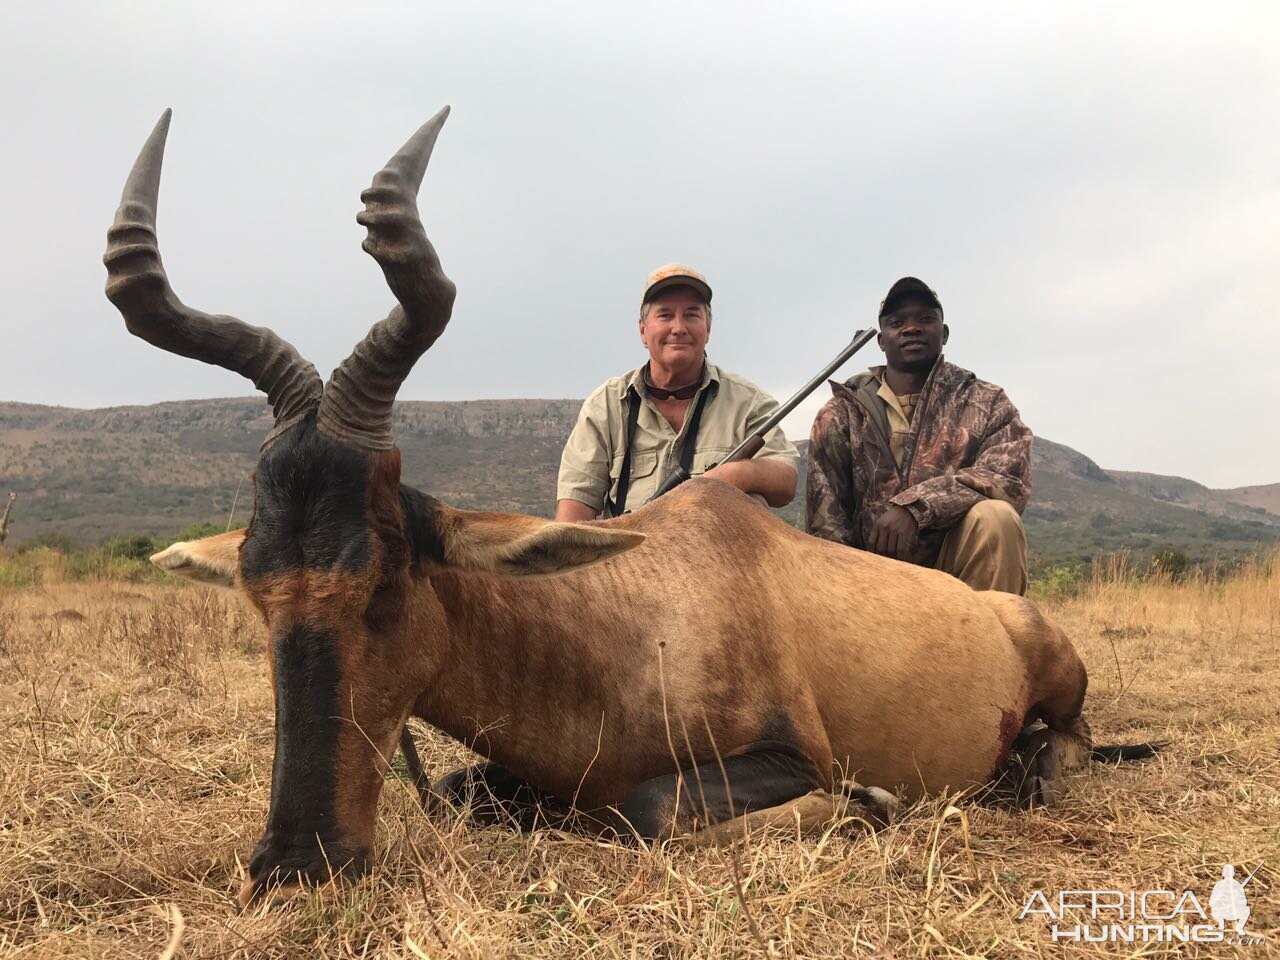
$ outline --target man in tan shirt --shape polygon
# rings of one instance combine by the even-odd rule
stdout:
[[[638,332],[650,355],[646,365],[605,382],[585,402],[563,452],[558,481],[556,520],[579,521],[618,515],[645,503],[677,463],[684,463],[690,474],[719,478],[775,507],[785,505],[796,495],[798,453],[778,427],[768,433],[763,449],[751,460],[720,464],[721,460],[778,407],[776,401],[747,380],[709,363],[705,350],[711,332],[711,289],[703,275],[685,265],[671,264],[654,270],[645,282]]]

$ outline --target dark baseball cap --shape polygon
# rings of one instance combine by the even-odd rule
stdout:
[[[880,306],[879,317],[883,317],[896,311],[901,304],[910,299],[920,300],[941,311],[942,305],[935,291],[922,281],[914,277],[904,277],[895,282],[886,295]]]

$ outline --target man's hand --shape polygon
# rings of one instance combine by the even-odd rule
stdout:
[[[705,477],[722,480],[746,492],[745,487],[749,479],[749,470],[743,470],[749,465],[751,461],[735,461],[717,465],[704,473]]]
[[[903,560],[907,559],[918,535],[918,526],[912,514],[904,507],[893,504],[876,521],[872,529],[870,548],[875,553]]]

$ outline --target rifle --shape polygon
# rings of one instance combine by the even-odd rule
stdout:
[[[766,435],[773,429],[819,386],[824,382],[855,353],[873,339],[878,332],[874,329],[858,330],[849,344],[828,364],[775,411],[768,419],[752,432],[719,463],[726,463],[753,458],[764,445]],[[677,464],[666,477],[653,495],[645,502],[650,502],[669,492],[690,478],[690,474]]]

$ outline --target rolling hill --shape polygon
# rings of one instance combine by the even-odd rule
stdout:
[[[89,410],[0,402],[0,492],[17,491],[9,547],[56,534],[86,546],[114,534],[135,532],[167,537],[194,521],[225,522],[231,512],[243,520],[251,510],[251,477],[258,445],[271,426],[270,413],[260,398],[228,398]],[[1139,554],[1177,547],[1196,559],[1237,556],[1280,541],[1280,484],[1217,491],[1183,478],[1105,470],[1084,454],[1039,437],[1035,444],[1033,501],[1025,516],[1031,552],[1042,563],[1084,560],[1124,548]],[[404,480],[456,506],[551,515],[560,450],[581,405],[578,400],[480,400],[452,402],[405,401],[396,406],[394,427],[404,458]],[[799,501],[778,512],[792,523],[800,522]]]

